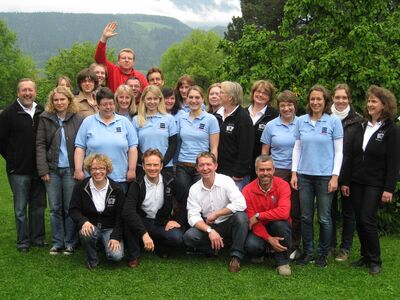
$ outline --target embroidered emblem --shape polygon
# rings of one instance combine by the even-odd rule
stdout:
[[[199,125],[199,129],[204,130],[205,126],[205,124],[204,123],[200,123]]]
[[[226,128],[226,132],[232,132],[234,130],[234,126],[232,125],[228,125]]]
[[[116,127],[116,131],[117,133],[121,133],[122,132],[122,128],[120,127]]]
[[[322,127],[321,134],[322,134],[326,135],[328,130],[327,127]]]
[[[258,127],[258,130],[263,131],[266,125],[265,123],[260,123]]]
[[[114,195],[112,195],[108,198],[107,202],[107,206],[112,206],[114,205],[116,200]]]
[[[381,132],[378,132],[375,140],[380,142],[382,141],[385,134],[385,132],[383,131],[379,131]]]
[[[165,129],[166,128],[166,124],[162,122],[161,124],[160,122],[160,129]]]

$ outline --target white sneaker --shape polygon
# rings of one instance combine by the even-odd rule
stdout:
[[[289,255],[289,259],[291,260],[295,260],[299,258],[300,258],[301,254],[300,250],[296,249]]]
[[[286,276],[290,276],[291,274],[291,269],[289,264],[285,264],[285,265],[278,266],[277,268],[277,272],[279,275]]]

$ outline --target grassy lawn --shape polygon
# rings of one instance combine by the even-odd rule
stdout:
[[[287,279],[276,275],[272,260],[267,260],[263,265],[253,265],[243,260],[241,272],[232,275],[227,271],[228,257],[210,258],[177,254],[168,259],[161,259],[152,254],[143,255],[140,267],[136,269],[129,269],[123,261],[117,265],[101,264],[93,273],[85,268],[85,258],[82,250],[69,257],[61,255],[50,256],[47,249],[32,248],[28,254],[18,253],[15,248],[15,229],[11,194],[5,174],[4,160],[0,160],[0,299],[26,299],[31,298],[54,299],[70,299],[74,298],[87,299],[177,299],[350,299],[400,299],[399,271],[400,263],[400,237],[386,237],[381,239],[383,270],[382,275],[374,277],[369,275],[366,269],[350,269],[348,262],[338,263],[331,259],[328,268],[320,269],[313,266],[302,267],[292,266],[293,275]],[[359,246],[357,240],[351,255],[351,260],[356,260]],[[50,228],[47,219],[48,241]]]

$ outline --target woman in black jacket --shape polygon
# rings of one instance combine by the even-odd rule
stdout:
[[[124,202],[124,194],[119,185],[107,176],[112,170],[112,165],[111,161],[106,155],[100,154],[94,154],[87,156],[84,162],[84,166],[86,170],[91,176],[78,183],[75,187],[73,193],[69,211],[70,216],[75,222],[79,231],[82,245],[86,248],[87,262],[88,269],[92,270],[96,268],[99,262],[97,251],[97,244],[99,240],[103,243],[107,259],[114,261],[119,261],[123,258],[124,250],[122,239],[122,222],[121,213]]]
[[[346,149],[352,145],[352,134],[359,126],[363,120],[363,117],[355,111],[351,104],[352,100],[349,86],[346,84],[337,84],[333,90],[332,95],[332,99],[333,103],[331,108],[332,114],[339,118],[342,123],[344,133],[343,142],[344,153],[346,153]],[[353,240],[355,228],[355,221],[354,212],[350,198],[342,194],[341,195],[341,209],[343,220],[340,249],[335,259],[337,261],[344,261],[348,259]],[[338,213],[338,191],[335,191],[332,203],[332,218],[333,228],[332,233],[331,248],[330,252],[333,254],[335,252],[337,241],[336,232]],[[344,155],[342,165],[344,165],[346,160],[348,157]],[[339,176],[339,185],[342,185],[341,176]]]
[[[257,177],[255,173],[255,166],[254,164],[255,160],[261,153],[262,144],[260,140],[264,129],[267,123],[278,116],[279,114],[277,110],[271,106],[273,100],[276,92],[276,88],[274,86],[270,81],[264,80],[257,80],[252,86],[251,90],[250,101],[251,105],[247,108],[247,112],[248,112],[252,120],[254,129],[254,144],[252,160],[251,166],[250,181],[254,180]]]
[[[361,258],[352,264],[354,267],[367,266],[371,275],[378,275],[381,271],[380,245],[379,240],[377,213],[380,202],[387,203],[392,201],[399,173],[400,161],[399,157],[400,145],[399,129],[393,121],[397,115],[397,102],[394,95],[386,89],[373,85],[368,90],[366,96],[366,115],[368,120],[358,127],[351,136],[352,145],[347,150],[348,158],[343,166],[342,187],[342,193],[346,196],[350,196],[355,212],[357,229],[361,245]]]
[[[73,253],[77,242],[77,238],[75,225],[68,213],[72,193],[75,183],[73,176],[74,172],[74,141],[79,128],[84,118],[77,114],[78,108],[70,89],[65,87],[60,86],[50,92],[45,111],[40,115],[36,140],[36,157],[38,174],[45,184],[48,196],[48,200],[50,205],[50,220],[52,235],[52,246],[50,250],[50,254],[54,255],[63,251],[64,255],[69,255]]]

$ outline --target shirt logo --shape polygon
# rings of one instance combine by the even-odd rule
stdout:
[[[112,206],[114,205],[116,200],[114,195],[112,195],[108,198],[107,202],[107,206]]]
[[[116,131],[117,133],[121,133],[122,132],[122,128],[120,127],[116,127]]]
[[[382,141],[385,134],[385,132],[383,131],[381,131],[377,133],[377,136],[375,140],[379,142],[380,142]]]
[[[205,126],[205,124],[204,123],[200,123],[199,125],[199,129],[204,130]]]
[[[161,124],[160,122],[160,129],[165,129],[166,128],[166,124],[162,122]]]
[[[170,196],[172,192],[170,187],[166,187],[165,191],[168,196]]]
[[[226,132],[227,132],[231,133],[234,129],[234,126],[232,125],[228,125],[226,128]]]
[[[326,135],[328,130],[327,127],[322,127],[321,134],[322,134]]]
[[[258,127],[258,130],[263,131],[266,125],[267,124],[261,123],[260,123]]]

